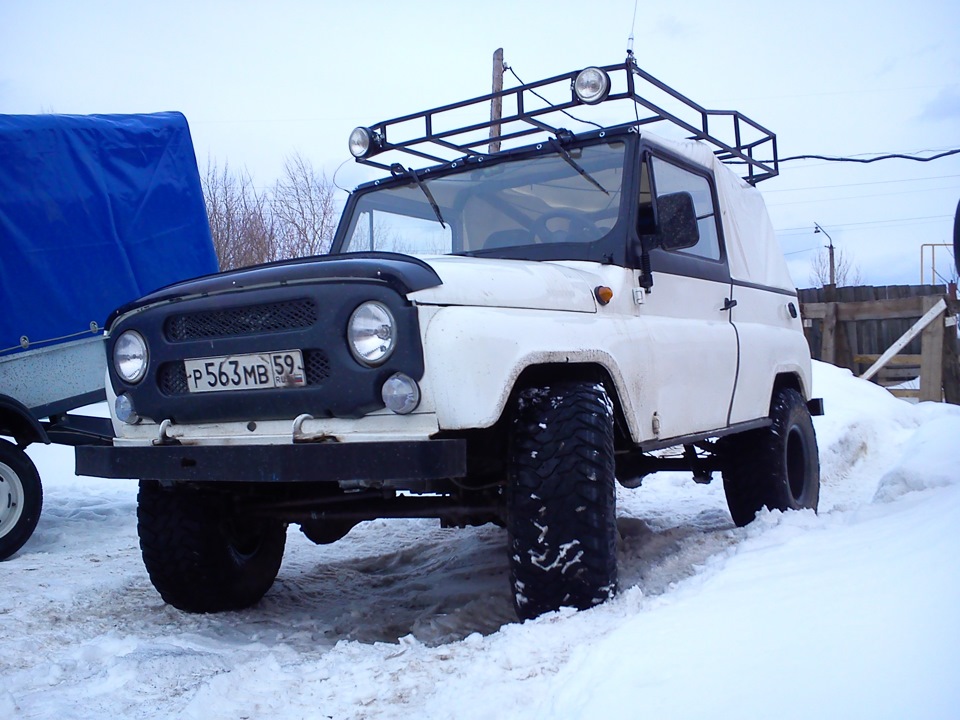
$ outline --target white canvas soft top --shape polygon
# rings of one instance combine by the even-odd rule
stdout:
[[[741,178],[717,158],[710,146],[697,141],[683,141],[669,140],[644,133],[644,139],[697,165],[712,170],[714,175],[730,272],[733,279],[795,292],[794,286],[760,192]]]

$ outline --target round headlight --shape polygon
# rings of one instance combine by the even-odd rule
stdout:
[[[599,68],[589,66],[578,74],[574,82],[574,90],[577,97],[581,102],[588,104],[597,104],[606,99],[610,89],[610,79],[607,73]]]
[[[379,136],[368,128],[362,127],[357,127],[351,133],[349,137],[348,145],[350,153],[356,158],[364,157],[372,153],[373,150],[379,148]]]
[[[115,369],[122,380],[131,384],[139,382],[146,374],[148,362],[148,349],[144,339],[137,331],[125,331],[117,340],[114,346],[113,356]]]
[[[369,301],[362,304],[352,314],[349,321],[347,331],[348,342],[354,357],[364,365],[373,366],[383,363],[393,351],[395,344],[395,321],[387,307],[378,302]]]

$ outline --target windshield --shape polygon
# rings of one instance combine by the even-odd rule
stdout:
[[[408,183],[365,192],[355,204],[340,252],[385,251],[419,255],[440,254],[495,254],[504,249],[550,244],[568,248],[589,245],[607,235],[619,218],[625,144],[618,141],[562,150],[534,157],[485,165],[470,165],[468,170],[433,178],[420,174],[420,186],[411,179]]]

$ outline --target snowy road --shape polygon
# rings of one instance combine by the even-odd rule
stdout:
[[[186,615],[163,604],[147,578],[136,546],[135,483],[72,477],[72,451],[59,447],[30,448],[45,483],[45,508],[37,532],[17,556],[0,565],[0,718],[152,718],[606,717],[951,718],[960,715],[960,685],[954,679],[960,656],[960,407],[907,404],[830,366],[816,365],[816,392],[825,398],[828,415],[817,420],[823,478],[820,513],[764,513],[749,528],[735,529],[727,513],[720,482],[699,486],[683,474],[660,474],[618,497],[622,594],[612,602],[585,613],[560,612],[520,625],[514,618],[508,588],[505,533],[496,527],[445,531],[432,521],[385,521],[362,524],[336,545],[314,546],[292,527],[279,579],[260,605],[248,611],[211,616]]]

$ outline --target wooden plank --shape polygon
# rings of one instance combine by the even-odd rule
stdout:
[[[910,380],[914,380],[918,378],[920,373],[920,368],[893,368],[885,367],[876,375],[876,379],[879,379],[879,384],[886,386],[898,384]]]
[[[946,310],[946,304],[944,300],[933,297],[924,298],[925,304],[930,306],[925,317],[935,313],[935,320],[926,325],[922,332],[921,351],[920,393],[919,397],[921,401],[928,401],[941,402],[943,398],[943,361],[944,323],[940,318],[940,314]]]
[[[901,389],[891,389],[888,391],[895,396],[901,398],[919,398],[919,390],[913,389]]]
[[[912,319],[920,317],[923,313],[923,297],[911,297],[890,300],[860,301],[849,302],[840,304],[838,312],[838,320],[843,321],[877,320],[896,319]],[[825,317],[828,303],[801,303],[801,312],[804,318],[821,319]]]
[[[826,303],[814,302],[800,302],[800,312],[802,317],[808,319],[822,319],[825,317],[826,307]]]
[[[821,356],[821,360],[834,365],[836,361],[837,312],[837,303],[827,303],[822,325]]]
[[[943,380],[944,398],[947,403],[960,404],[960,343],[957,336],[956,323],[947,326],[944,336],[943,361]],[[955,315],[949,318],[955,320]]]
[[[876,331],[879,321],[866,321],[854,323],[857,335],[857,350],[854,360],[856,364],[856,354],[862,353],[870,353],[879,351],[876,335]],[[877,299],[875,288],[867,286],[863,286],[856,289],[855,301],[869,301]],[[858,366],[854,372],[859,372]]]
[[[860,346],[858,338],[858,326],[862,323],[852,322],[844,322],[842,325],[844,331],[842,337],[843,342],[838,349],[838,356],[840,360],[840,365],[849,369],[854,373],[858,372],[858,368],[853,361],[854,356],[860,351]]]
[[[902,299],[855,302],[846,303],[840,308],[838,317],[841,321],[884,320],[892,318],[901,318],[905,319],[920,317],[923,313],[923,298],[902,298]]]
[[[889,366],[902,366],[906,365],[919,367],[921,363],[921,355],[917,354],[898,354],[890,359],[887,364]],[[879,359],[880,354],[860,354],[855,357],[855,362],[866,364],[871,364]]]
[[[934,302],[933,306],[905,333],[892,345],[887,349],[868,371],[861,375],[861,379],[869,379],[916,336],[919,334],[945,311],[946,304],[943,298],[933,298],[929,299]],[[937,347],[938,366],[942,368],[939,362],[942,352],[942,343]],[[943,322],[938,322],[940,330],[940,342],[942,342]],[[927,354],[922,353],[926,359]]]

